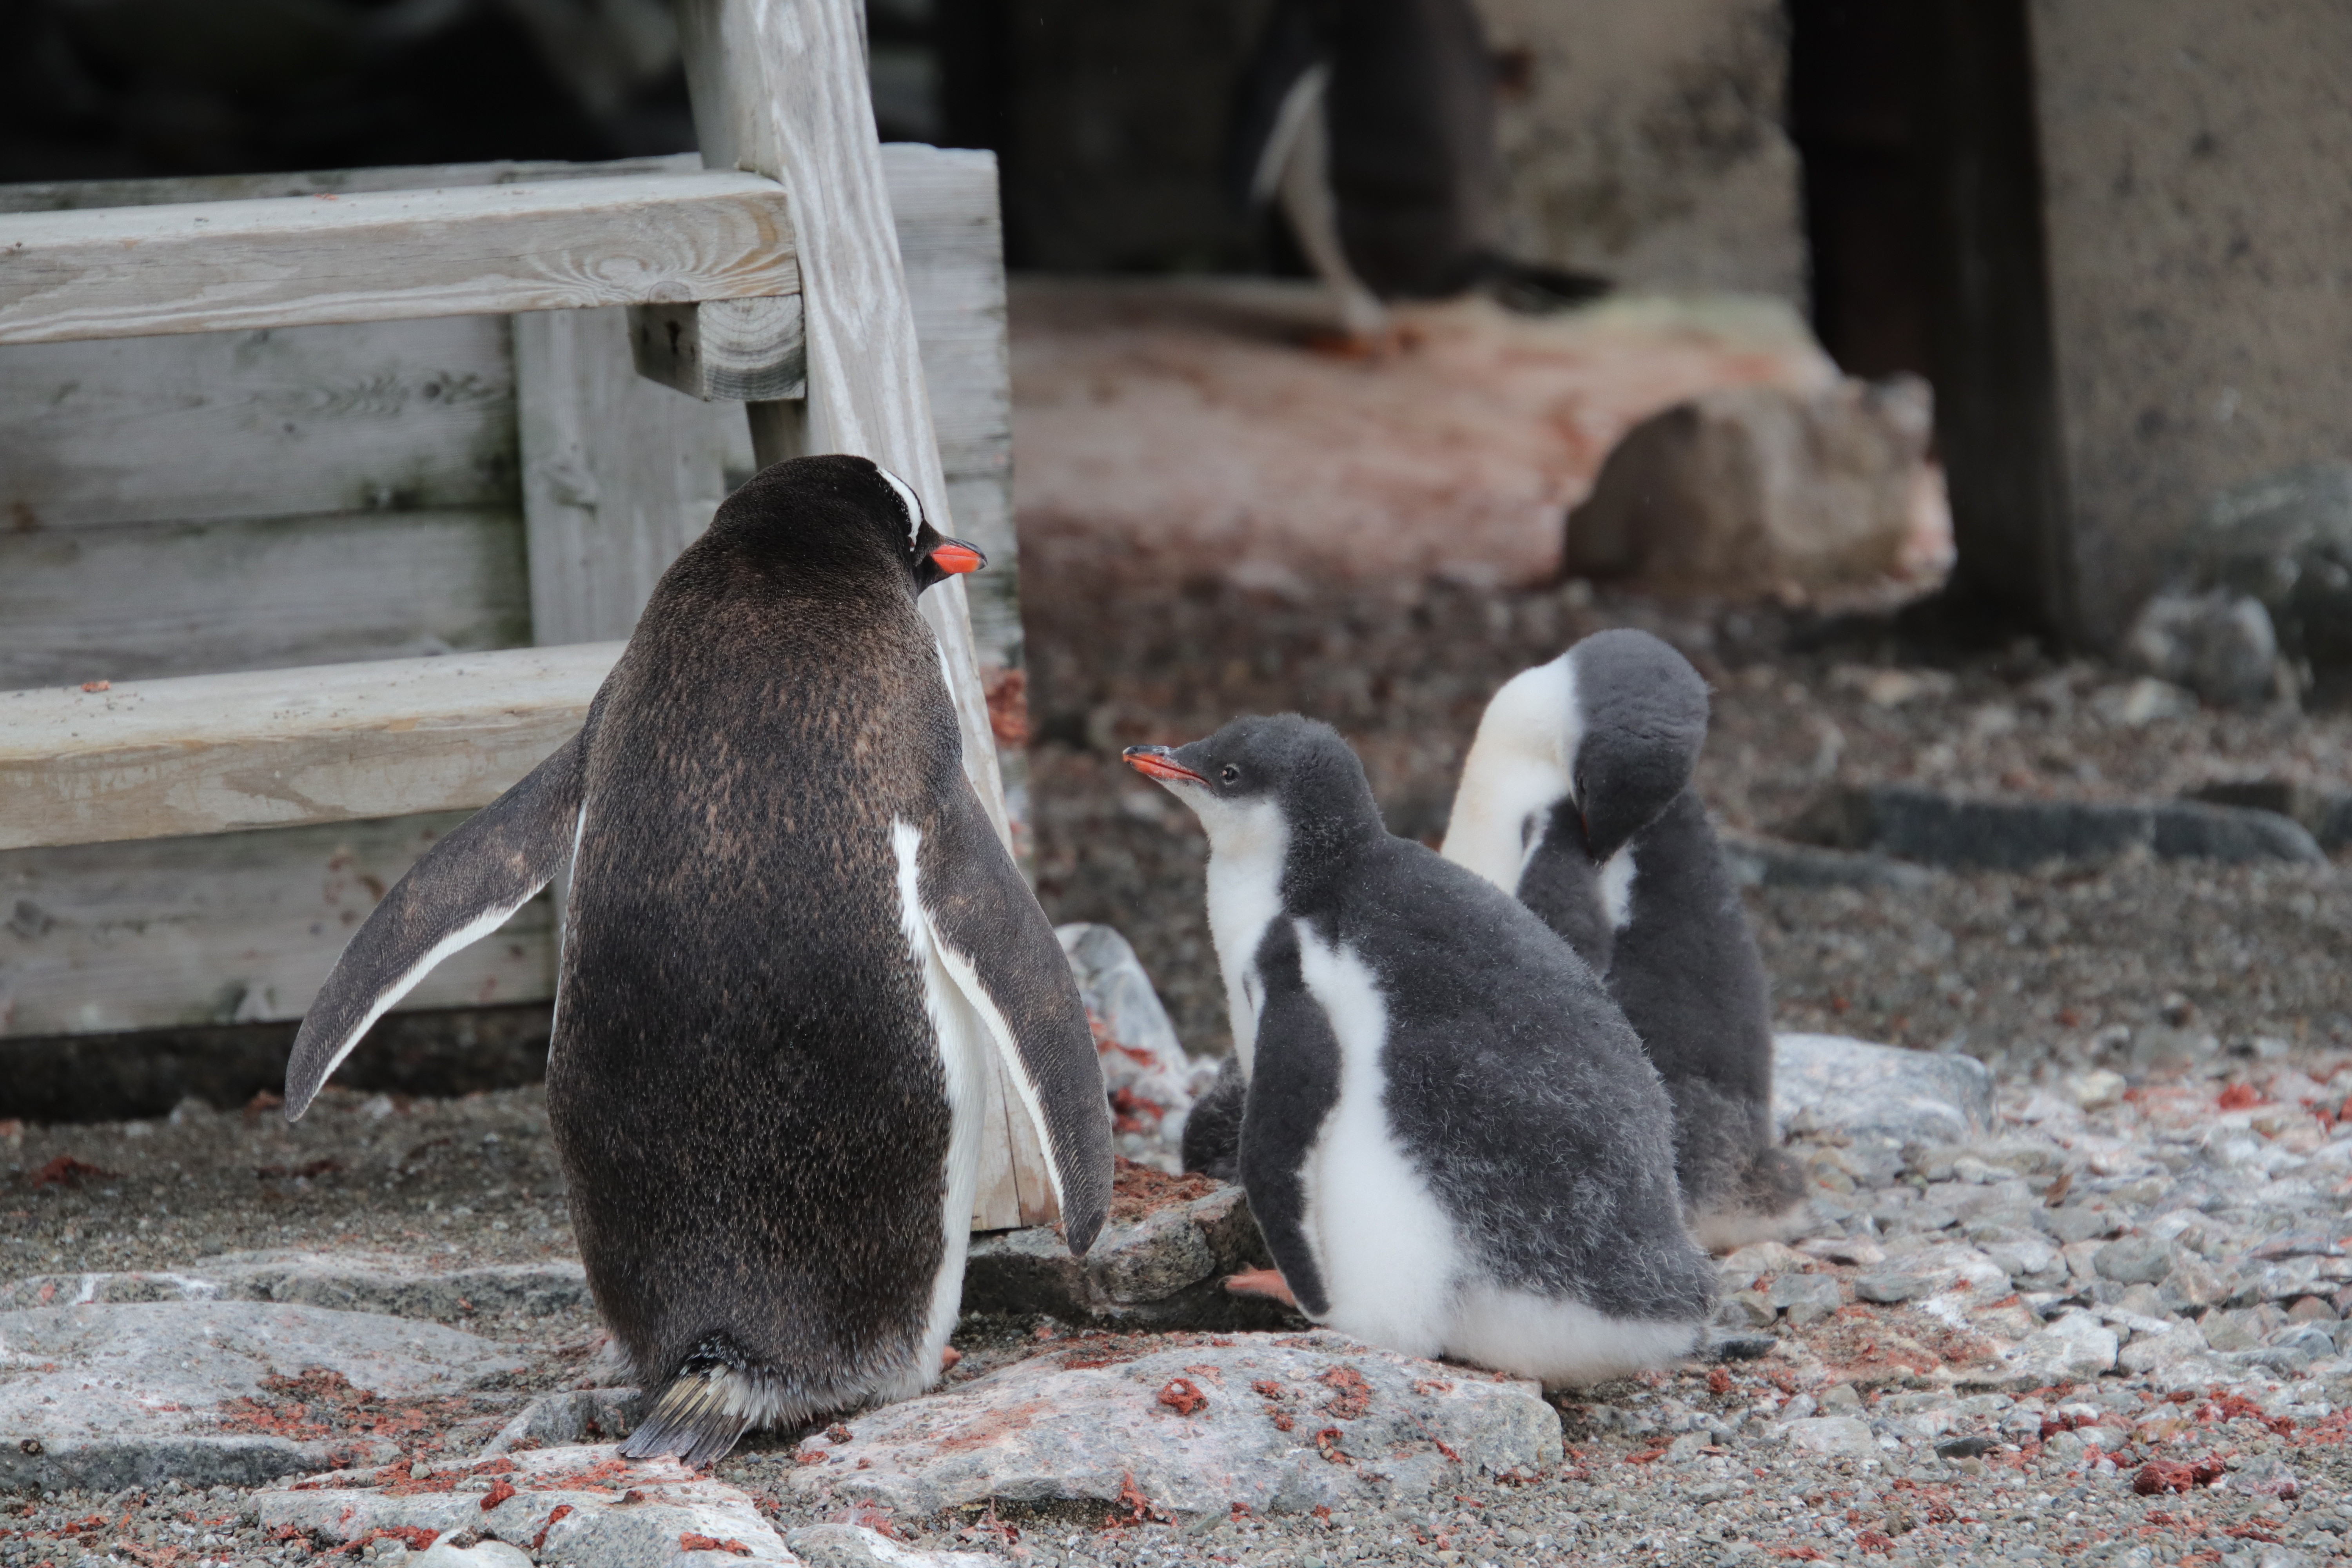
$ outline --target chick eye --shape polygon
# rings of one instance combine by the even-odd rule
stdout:
[[[1236,765],[1229,763],[1223,766],[1220,771],[1221,781],[1227,785],[1234,784],[1239,778],[1239,770]]]

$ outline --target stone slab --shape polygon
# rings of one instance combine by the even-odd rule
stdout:
[[[263,1530],[294,1527],[346,1544],[376,1531],[421,1529],[449,1535],[467,1531],[525,1549],[544,1562],[581,1568],[716,1568],[719,1564],[793,1563],[798,1561],[748,1495],[668,1459],[625,1462],[609,1445],[552,1447],[444,1468],[419,1479],[399,1466],[302,1482],[258,1494],[252,1501]],[[691,1536],[741,1546],[744,1552],[688,1546]]]
[[[2105,864],[2140,852],[2168,858],[2208,858],[2234,863],[2276,860],[2310,864],[2326,858],[2308,831],[2291,818],[2268,811],[2189,801],[2074,801],[1966,796],[1900,784],[1841,787],[1818,799],[1789,828],[1790,837],[1849,852],[1870,851],[1924,865],[2020,872],[2059,862]]]
[[[1031,1504],[1144,1498],[1163,1514],[1223,1516],[1237,1502],[1261,1513],[1297,1511],[1353,1500],[1420,1500],[1477,1473],[1504,1474],[1556,1464],[1562,1454],[1559,1420],[1534,1384],[1415,1360],[1322,1331],[1297,1335],[1240,1334],[1118,1360],[1085,1343],[1007,1366],[962,1386],[869,1413],[847,1422],[848,1442],[816,1436],[803,1444],[782,1484],[803,1500],[870,1503],[918,1517],[987,1498]]]
[[[1773,1106],[1776,1132],[1784,1138],[1795,1124],[1872,1136],[1895,1142],[1960,1142],[1990,1135],[1994,1127],[1990,1073],[1974,1058],[1955,1053],[1927,1053],[1823,1035],[1790,1033],[1776,1035]]]
[[[175,1477],[189,1484],[246,1484],[342,1459],[333,1446],[222,1429],[224,1403],[265,1393],[265,1380],[321,1368],[382,1397],[397,1398],[452,1394],[524,1366],[521,1356],[478,1336],[432,1323],[294,1304],[207,1300],[91,1304],[0,1312],[0,1488],[147,1484]],[[362,1458],[373,1453],[364,1443],[339,1446]]]
[[[1166,1329],[1242,1329],[1279,1327],[1297,1321],[1287,1310],[1259,1299],[1236,1297],[1221,1289],[1226,1274],[1272,1265],[1241,1187],[1198,1175],[1170,1177],[1129,1167],[1118,1173],[1109,1222],[1085,1258],[1073,1258],[1053,1230],[1040,1226],[973,1237],[963,1289],[963,1310],[1046,1314],[1066,1322]]]

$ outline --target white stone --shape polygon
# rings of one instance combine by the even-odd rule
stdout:
[[[447,1491],[393,1492],[365,1484],[264,1490],[251,1500],[264,1531],[289,1525],[346,1542],[384,1528],[419,1528],[447,1536],[464,1530],[478,1532],[569,1568],[646,1568],[649,1565],[792,1564],[797,1560],[748,1495],[670,1459],[624,1462],[611,1446],[576,1446],[526,1451],[468,1467]],[[749,1555],[726,1551],[686,1552],[678,1543],[687,1533],[741,1544]],[[514,1492],[486,1510],[488,1488],[502,1479]],[[329,1481],[372,1482],[373,1472],[324,1477]]]
[[[991,1497],[1025,1502],[1118,1500],[1129,1484],[1160,1509],[1182,1514],[1221,1513],[1237,1501],[1261,1512],[1286,1512],[1377,1497],[1419,1498],[1479,1472],[1502,1473],[1556,1463],[1562,1451],[1558,1419],[1534,1384],[1396,1355],[1331,1332],[1235,1335],[1088,1366],[1098,1353],[1081,1339],[961,1385],[852,1418],[848,1444],[811,1438],[781,1481],[789,1492],[814,1501],[871,1502],[916,1517]],[[1160,1398],[1180,1378],[1207,1400],[1187,1415]],[[1348,1402],[1351,1375],[1363,1381],[1360,1407]]]
[[[1960,1054],[1916,1051],[1824,1035],[1780,1034],[1775,1037],[1773,1111],[1777,1133],[1784,1137],[1801,1114],[1813,1126],[1885,1139],[1898,1145],[1913,1142],[1941,1143],[1965,1142],[1990,1133],[1994,1126],[1990,1074],[1980,1062]]]
[[[184,1300],[131,1304],[50,1307],[0,1313],[0,1344],[7,1369],[0,1391],[0,1489],[155,1485],[173,1476],[191,1485],[253,1485],[297,1469],[321,1468],[338,1446],[373,1458],[370,1440],[341,1445],[219,1434],[215,1412],[226,1400],[263,1394],[265,1379],[321,1367],[382,1396],[408,1397],[455,1393],[495,1375],[520,1371],[526,1363],[505,1347],[461,1330],[386,1315],[265,1302]]]
[[[1000,1559],[981,1552],[931,1552],[917,1551],[892,1541],[874,1530],[857,1525],[826,1524],[786,1531],[784,1537],[787,1546],[810,1568],[999,1568]]]
[[[1817,1416],[1788,1422],[1786,1431],[1789,1444],[1802,1451],[1832,1457],[1874,1458],[1881,1452],[1879,1442],[1865,1421],[1854,1416]]]
[[[1215,1058],[1192,1058],[1184,1050],[1166,1012],[1130,944],[1112,926],[1076,921],[1055,928],[1097,1033],[1097,1052],[1108,1092],[1127,1091],[1139,1100],[1161,1108],[1160,1121],[1146,1140],[1145,1161],[1174,1173],[1179,1172],[1181,1129],[1192,1105],[1214,1080],[1220,1063]]]

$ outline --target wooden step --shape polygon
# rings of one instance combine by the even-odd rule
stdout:
[[[0,343],[37,342],[470,314],[793,296],[800,287],[793,231],[782,186],[756,174],[699,171],[525,183],[0,215]]]
[[[121,683],[102,690],[31,689],[0,695],[0,849],[150,838],[478,808],[499,796],[580,727],[594,693],[625,646],[612,642]]]

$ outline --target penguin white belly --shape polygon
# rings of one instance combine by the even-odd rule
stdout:
[[[1205,825],[1214,816],[1212,834],[1215,846],[1206,873],[1207,906],[1211,931],[1226,992],[1235,1054],[1245,1079],[1253,1069],[1256,1028],[1265,993],[1255,970],[1257,950],[1266,929],[1281,911],[1280,879],[1287,851],[1287,827],[1271,801],[1235,805],[1210,798],[1194,805]]]
[[[1469,1281],[1461,1293],[1445,1347],[1450,1354],[1482,1365],[1538,1379],[1549,1386],[1589,1384],[1627,1374],[1685,1355],[1695,1346],[1699,1327],[1696,1323],[1618,1319],[1573,1300],[1548,1297],[1482,1279]]]
[[[1387,1007],[1373,973],[1353,951],[1322,943],[1303,921],[1297,925],[1303,981],[1331,1025],[1340,1056],[1339,1094],[1304,1164],[1306,1228],[1330,1304],[1323,1321],[1344,1332],[1408,1354],[1434,1357],[1448,1349],[1463,1258],[1454,1226],[1397,1138],[1384,1105],[1387,1080],[1382,1061],[1388,1031]]]
[[[1331,1025],[1340,1057],[1339,1093],[1304,1165],[1306,1227],[1328,1298],[1328,1326],[1385,1347],[1419,1356],[1447,1355],[1553,1384],[1590,1383],[1633,1372],[1687,1352],[1696,1342],[1697,1324],[1616,1319],[1570,1298],[1544,1296],[1493,1279],[1394,1132],[1385,1107],[1387,1008],[1374,973],[1347,947],[1324,944],[1302,921],[1298,930],[1302,979]]]
[[[927,1011],[935,1032],[950,1110],[952,1131],[941,1182],[943,1247],[940,1273],[934,1280],[925,1333],[917,1364],[908,1370],[901,1386],[877,1388],[883,1399],[911,1398],[936,1381],[941,1353],[957,1322],[978,1177],[988,1070],[996,1047],[986,1022],[951,974],[919,900],[917,855],[921,842],[919,831],[902,821],[894,821],[892,830],[902,929],[920,972]]]

